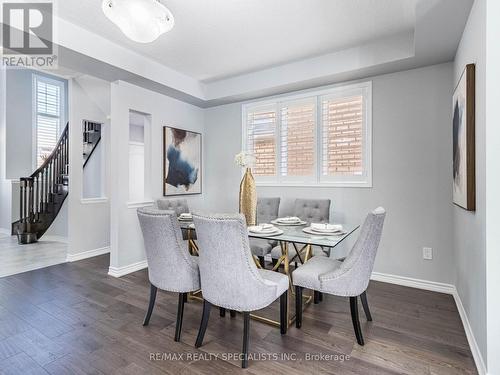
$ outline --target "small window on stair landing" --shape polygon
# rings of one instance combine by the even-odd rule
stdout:
[[[104,142],[101,141],[103,129],[103,124],[99,122],[87,120],[82,120],[82,137],[83,143],[82,154],[83,176],[82,199],[101,198],[105,197],[104,190],[105,171]]]

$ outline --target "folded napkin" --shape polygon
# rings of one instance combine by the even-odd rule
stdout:
[[[262,225],[251,226],[247,228],[252,232],[272,232],[278,230],[273,225],[269,224],[260,224]]]
[[[311,223],[311,229],[315,231],[322,232],[336,232],[341,231],[343,230],[343,226],[339,224],[318,223]]]
[[[284,217],[282,218],[278,218],[277,221],[282,222],[287,222],[291,223],[300,222],[301,220],[300,218],[296,217]]]

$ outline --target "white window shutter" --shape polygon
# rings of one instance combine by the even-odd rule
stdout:
[[[327,99],[322,99],[322,161],[321,172],[323,176],[358,176],[363,174],[363,126],[364,122],[363,117],[363,95],[350,97]]]
[[[250,109],[246,112],[246,133],[245,137],[246,145],[245,149],[255,157],[255,164],[252,171],[255,176],[267,176],[271,177],[276,175],[276,150],[277,120],[276,106],[264,106]]]
[[[312,99],[307,99],[282,103],[280,110],[280,173],[283,178],[293,180],[297,177],[309,179],[314,178],[315,172],[315,151],[316,145],[315,141],[316,123],[316,101]]]

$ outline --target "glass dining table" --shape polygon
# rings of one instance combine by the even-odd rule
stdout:
[[[310,227],[310,222],[302,225],[275,225],[281,231],[271,234],[259,233],[248,231],[249,238],[263,239],[265,240],[276,241],[281,251],[281,256],[273,263],[272,271],[279,271],[283,265],[283,273],[289,277],[289,296],[294,295],[293,280],[293,274],[290,269],[290,265],[294,263],[303,264],[307,262],[313,255],[313,246],[317,247],[329,255],[340,244],[350,236],[359,228],[359,224],[346,223],[342,225],[343,230],[339,235],[317,234],[308,233],[303,230]],[[196,230],[193,221],[179,221],[181,229],[187,233],[187,238],[189,250],[192,255],[197,255],[200,250],[196,242],[195,232]],[[255,314],[251,314],[251,317],[262,322],[276,326],[279,326],[279,321],[271,319]],[[287,311],[287,316],[288,324],[291,325],[295,320],[295,316],[290,316],[290,298],[288,298]],[[313,295],[304,295],[304,308],[308,306],[312,300]],[[254,256],[255,263],[258,268],[262,268],[260,261]],[[290,246],[294,247],[291,253]]]

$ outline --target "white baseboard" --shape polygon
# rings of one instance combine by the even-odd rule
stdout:
[[[138,262],[122,267],[114,267],[110,266],[109,269],[108,275],[115,277],[121,277],[130,273],[132,273],[143,269],[148,267],[147,261],[145,260],[143,261]]]
[[[479,375],[486,375],[487,373],[486,366],[473,333],[472,328],[469,322],[468,317],[459,295],[455,287],[453,295],[458,310],[462,321],[467,338],[474,359]]]
[[[479,375],[487,375],[486,366],[469,322],[468,317],[457,290],[455,285],[430,281],[382,273],[374,272],[372,274],[371,280],[378,281],[425,290],[449,294],[453,296],[461,319],[463,324],[466,335]]]
[[[410,287],[437,292],[448,294],[453,294],[456,289],[454,285],[450,284],[436,282],[395,275],[376,272],[372,272],[371,280],[378,281]]]
[[[67,254],[66,261],[68,262],[72,262],[81,260],[101,255],[106,254],[110,252],[110,247],[109,246],[90,250],[75,254]]]

